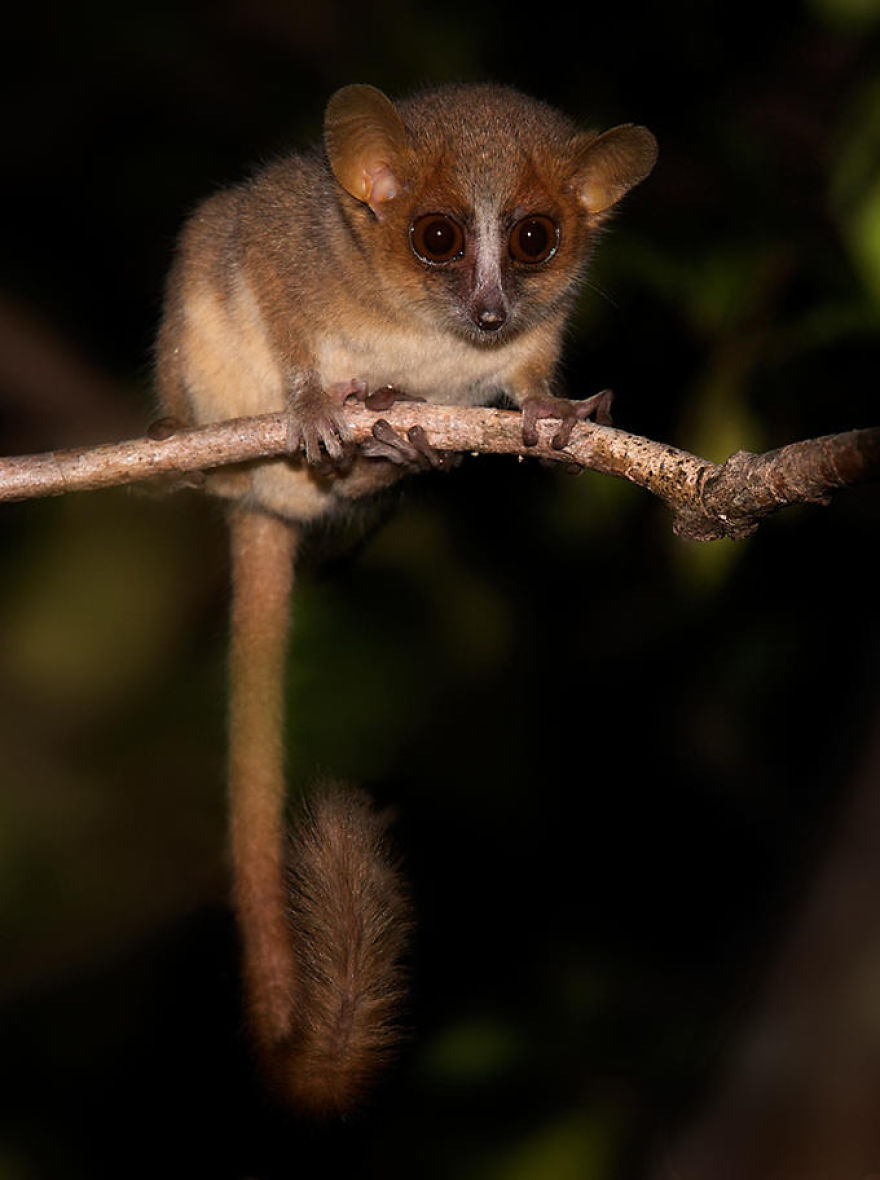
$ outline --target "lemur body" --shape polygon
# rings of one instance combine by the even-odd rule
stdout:
[[[392,483],[432,454],[428,445],[385,439],[354,454],[341,408],[346,398],[389,386],[437,403],[478,406],[503,396],[525,410],[524,433],[530,442],[536,417],[580,418],[595,408],[595,399],[573,404],[552,394],[562,332],[599,228],[620,197],[649,173],[656,157],[656,142],[646,129],[625,124],[601,135],[580,131],[559,112],[505,87],[483,85],[440,87],[395,104],[371,86],[350,86],[334,94],[327,107],[323,148],[278,161],[199,206],[184,230],[170,278],[158,344],[158,386],[163,413],[192,424],[280,410],[290,414],[292,444],[290,456],[212,474],[208,489],[231,500],[234,589],[230,721],[230,799],[236,906],[242,930],[246,982],[255,1035],[284,1090],[305,1107],[340,1110],[354,1102],[393,1041],[394,1008],[399,996],[401,939],[388,931],[408,925],[404,891],[387,859],[382,825],[360,798],[330,790],[301,821],[294,839],[292,922],[283,888],[282,817],[284,795],[281,709],[289,590],[300,528]]]

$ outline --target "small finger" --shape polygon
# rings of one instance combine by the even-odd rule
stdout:
[[[445,457],[443,452],[437,450],[429,441],[424,429],[417,425],[410,428],[407,432],[407,437],[418,453],[432,468],[438,469],[443,467]]]
[[[573,413],[563,419],[558,430],[551,441],[551,447],[555,450],[562,450],[568,443],[577,420]]]

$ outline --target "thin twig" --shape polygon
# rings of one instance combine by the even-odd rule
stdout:
[[[634,482],[661,498],[675,514],[675,530],[682,536],[700,540],[746,536],[768,514],[795,502],[825,502],[835,489],[877,478],[880,473],[880,428],[865,429],[799,442],[758,456],[739,451],[724,464],[718,465],[673,447],[590,421],[576,426],[564,451],[554,450],[550,442],[559,424],[539,422],[539,443],[533,447],[523,445],[521,415],[511,411],[404,402],[383,411],[381,416],[400,431],[420,424],[432,445],[441,451],[518,454],[578,465]],[[287,454],[288,418],[282,412],[175,431],[167,437],[145,437],[125,442],[0,460],[0,500],[22,500],[188,473]],[[360,404],[345,407],[353,440],[360,443],[369,437],[378,415]]]

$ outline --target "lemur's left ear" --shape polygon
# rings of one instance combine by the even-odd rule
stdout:
[[[590,214],[600,214],[609,210],[631,189],[647,177],[653,168],[658,155],[658,146],[654,135],[645,127],[632,124],[621,124],[596,137],[584,137],[576,147],[575,188],[581,201]]]

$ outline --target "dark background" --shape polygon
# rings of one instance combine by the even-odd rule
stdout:
[[[297,606],[291,673],[291,763],[297,781],[326,769],[359,781],[399,813],[397,832],[419,912],[410,1042],[365,1112],[339,1127],[303,1127],[265,1104],[241,1032],[235,936],[226,907],[223,794],[226,555],[221,510],[191,493],[162,498],[125,488],[3,507],[0,517],[0,920],[4,949],[0,991],[0,1178],[186,1175],[236,1178],[318,1174],[507,1180],[681,1176],[668,1161],[718,1089],[773,967],[808,1006],[823,987],[806,967],[786,977],[786,934],[816,889],[852,807],[878,784],[877,489],[846,491],[829,507],[786,510],[746,542],[692,546],[674,538],[664,509],[638,490],[589,473],[575,478],[494,458],[407,487],[399,512],[348,556],[306,570]],[[189,4],[130,2],[22,8],[4,29],[3,246],[0,279],[0,427],[4,454],[138,435],[151,417],[150,350],[175,231],[194,202],[264,158],[319,136],[324,102],[337,85],[368,80],[397,95],[431,81],[489,79],[515,84],[594,126],[644,121],[662,145],[656,173],[627,200],[599,252],[566,352],[566,384],[574,397],[613,387],[617,425],[715,458],[875,423],[880,303],[880,9],[868,0],[507,9],[477,0],[428,6],[235,0]],[[869,904],[851,942],[878,957],[880,927]],[[859,830],[866,864],[880,851],[880,832]]]

